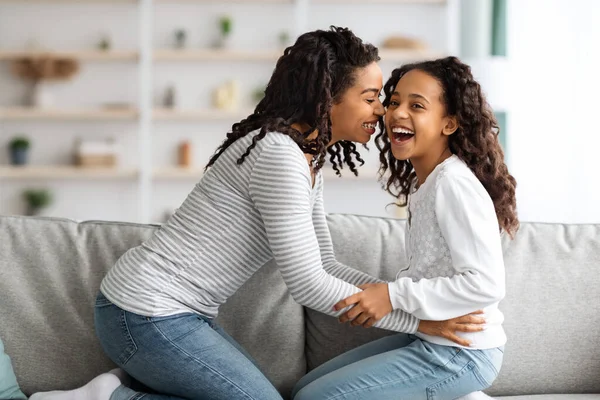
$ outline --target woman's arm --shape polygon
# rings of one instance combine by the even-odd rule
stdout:
[[[292,296],[298,303],[329,315],[339,316],[344,310],[334,311],[333,305],[343,299],[361,291],[357,287],[329,274],[324,270],[311,209],[311,194],[312,188],[309,170],[305,158],[298,154],[298,149],[286,144],[272,144],[262,150],[251,172],[249,194],[261,216],[272,253]],[[375,326],[390,330],[411,333],[417,332],[418,320],[406,313],[399,312],[390,314],[380,320]]]

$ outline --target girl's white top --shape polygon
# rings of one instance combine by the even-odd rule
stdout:
[[[480,181],[461,159],[454,155],[437,166],[422,184],[409,195],[408,212],[409,218],[406,229],[406,249],[408,266],[399,272],[396,281],[389,283],[390,299],[395,310],[403,310],[423,320],[445,320],[464,315],[480,309],[484,309],[487,326],[483,332],[457,334],[473,343],[471,348],[484,349],[502,346],[507,340],[502,324],[504,317],[497,305],[505,296],[505,274],[499,225],[492,200]],[[452,346],[458,345],[446,339],[417,333],[420,338],[438,344]]]

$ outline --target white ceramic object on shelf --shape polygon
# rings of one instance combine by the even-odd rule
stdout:
[[[30,95],[29,106],[40,109],[45,109],[52,108],[54,104],[54,98],[49,90],[48,83],[42,81],[38,81],[32,85],[32,87]]]

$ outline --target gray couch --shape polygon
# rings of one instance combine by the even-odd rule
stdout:
[[[18,380],[25,394],[46,390],[75,388],[114,366],[104,355],[94,336],[92,306],[102,277],[123,252],[147,239],[159,227],[151,225],[91,221],[79,223],[65,219],[14,217],[0,217],[0,337],[4,340],[6,351],[12,358]],[[509,341],[506,347],[505,360],[500,376],[488,393],[503,399],[600,399],[600,225],[568,225],[524,223],[515,241],[504,241],[507,281],[507,297],[501,304]],[[390,333],[374,329],[355,328],[339,324],[335,319],[304,308],[292,300],[274,265],[267,263],[222,309],[219,322],[254,356],[277,387],[287,396],[294,384],[305,372],[344,351]],[[343,262],[384,279],[392,279],[404,263],[404,221],[348,215],[330,215],[329,222],[337,256]]]

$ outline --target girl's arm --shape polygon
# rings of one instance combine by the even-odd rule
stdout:
[[[452,263],[458,274],[449,278],[443,277],[414,281],[410,278],[401,278],[389,284],[389,294],[393,308],[403,310],[425,320],[443,320],[466,314],[476,309],[482,309],[500,301],[505,296],[505,284],[504,267],[498,223],[493,204],[487,193],[467,176],[445,176],[440,178],[436,189],[435,211],[441,232],[451,252]]]
[[[295,302],[332,316],[339,316],[344,310],[334,311],[333,306],[339,301],[360,291],[357,287],[330,275],[323,268],[319,246],[312,219],[311,200],[312,185],[308,166],[304,157],[298,154],[298,148],[293,144],[279,144],[275,143],[268,146],[261,151],[251,173],[249,187],[249,194],[261,216],[272,253],[278,265],[283,278]],[[390,330],[413,333],[417,331],[418,321],[405,313],[390,313],[374,326]],[[261,224],[257,220],[257,229]]]

